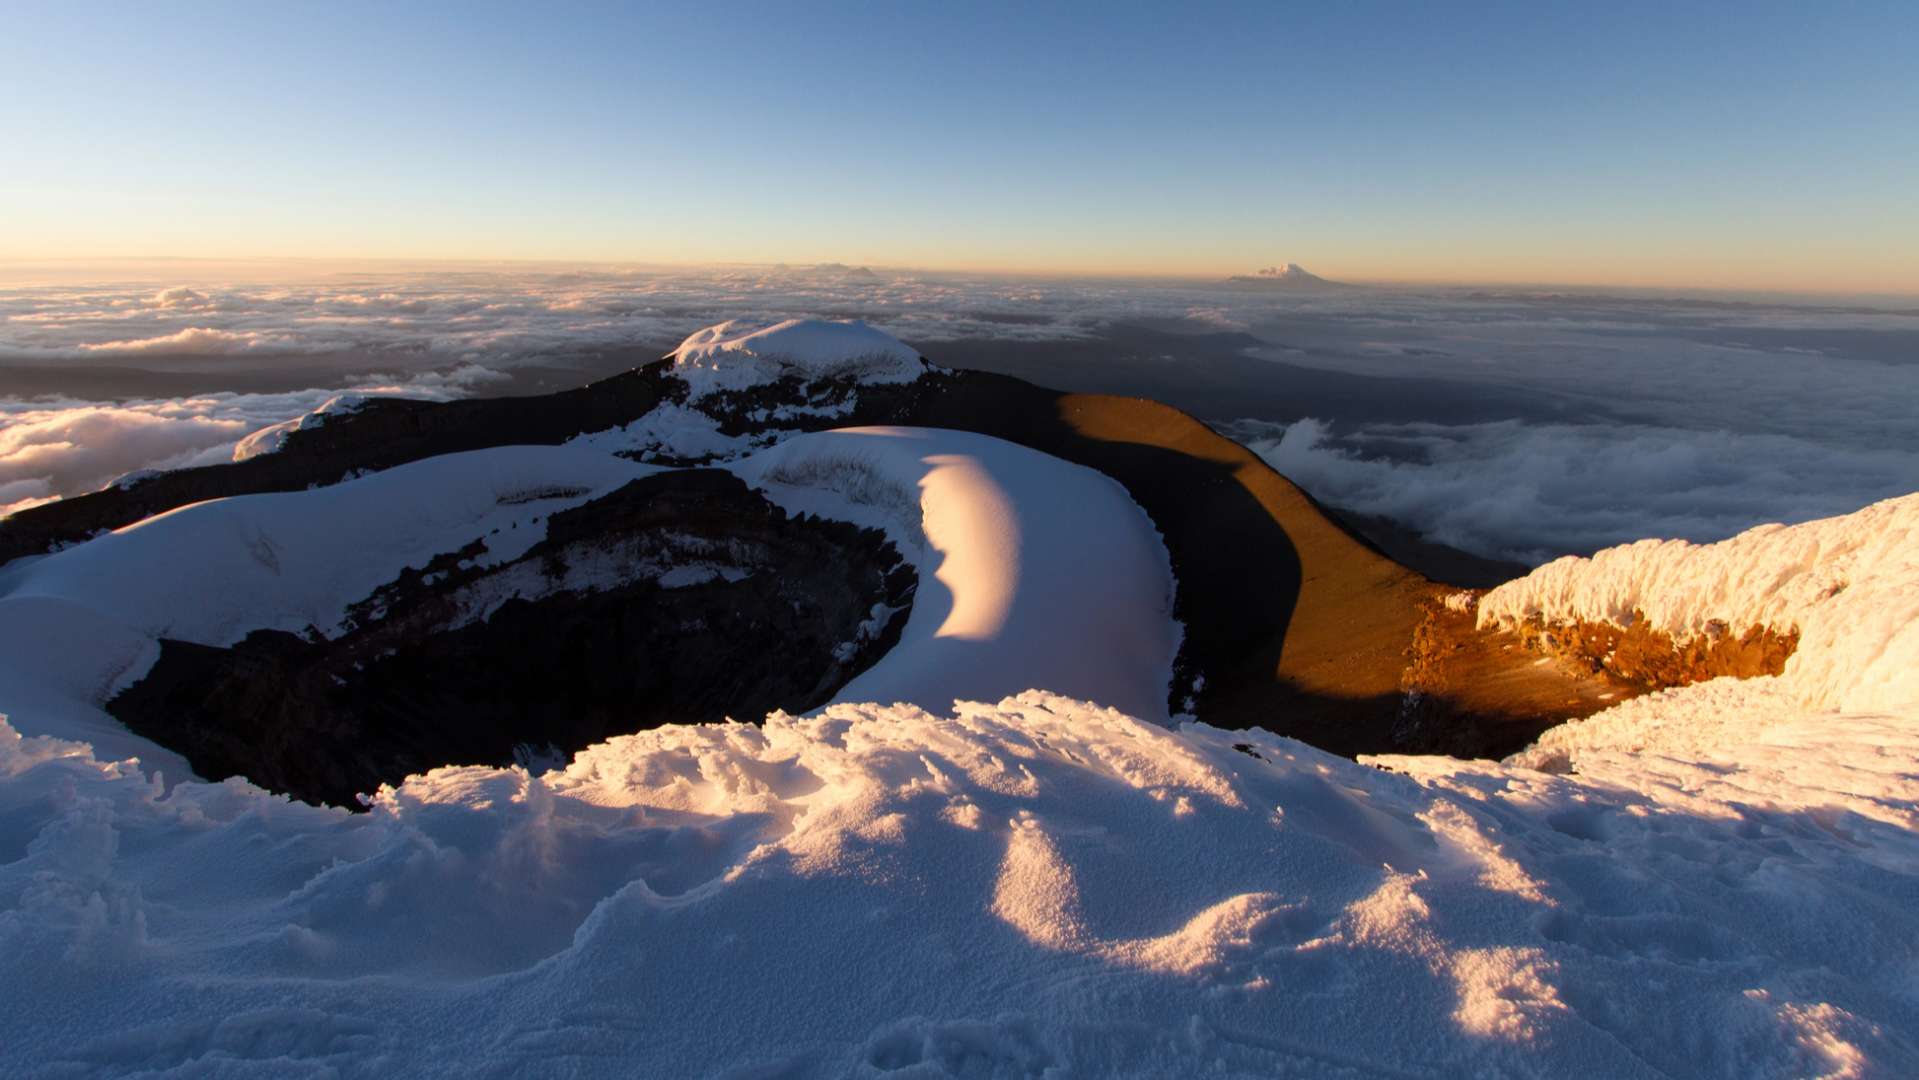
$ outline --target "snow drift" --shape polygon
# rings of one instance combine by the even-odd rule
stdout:
[[[1099,700],[1140,718],[1164,722],[1179,631],[1172,619],[1174,585],[1166,553],[1151,522],[1118,484],[1100,473],[988,436],[932,429],[856,428],[801,435],[746,460],[734,470],[790,511],[820,514],[887,529],[902,552],[920,567],[920,587],[900,643],[875,666],[852,680],[837,697],[842,701],[910,702],[936,711],[961,698],[994,699],[1036,686]]]
[[[1153,726],[1090,704],[1034,693],[930,714],[912,706],[834,705],[818,718],[661,729],[615,739],[540,777],[516,769],[444,768],[380,792],[364,816],[295,805],[236,782],[161,790],[128,765],[100,762],[86,746],[0,731],[0,978],[14,992],[0,1018],[0,1062],[46,1073],[744,1075],[865,1076],[1517,1074],[1778,1076],[1911,1073],[1919,1061],[1905,1035],[1919,1019],[1908,976],[1918,958],[1907,895],[1919,866],[1910,808],[1919,791],[1912,769],[1883,771],[1872,804],[1806,810],[1737,783],[1743,774],[1657,759],[1592,780],[1422,758],[1418,777],[1385,773],[1267,734]],[[1801,762],[1833,764],[1873,742],[1914,760],[1911,731],[1859,730],[1794,749]]]

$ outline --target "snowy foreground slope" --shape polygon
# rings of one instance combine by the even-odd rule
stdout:
[[[0,573],[0,922],[0,1075],[585,1076],[1919,1076],[1919,695],[1913,683],[1916,496],[1841,518],[1689,549],[1644,545],[1547,568],[1483,599],[1483,618],[1620,618],[1635,609],[1680,633],[1763,618],[1799,627],[1800,644],[1781,678],[1697,686],[1620,705],[1507,764],[1404,757],[1352,762],[1270,734],[1163,725],[1172,584],[1150,521],[1105,477],[981,436],[898,428],[803,435],[728,466],[786,507],[884,526],[920,568],[922,592],[898,647],[817,716],[643,731],[585,749],[560,769],[445,767],[374,793],[364,815],[300,804],[235,781],[162,783],[97,705],[162,632],[223,641],[253,625],[328,628],[344,606],[398,564],[485,537],[486,557],[507,557],[545,514],[647,469],[583,444],[426,461],[315,491],[202,503]],[[870,353],[806,325],[808,362]],[[429,535],[389,529],[395,508],[437,516]]]
[[[906,706],[834,705],[819,719],[651,730],[584,751],[562,772],[446,768],[380,793],[365,816],[289,803],[238,784],[182,784],[166,799],[130,765],[100,763],[81,744],[0,736],[0,980],[11,989],[0,1023],[5,1070],[53,1075],[142,1070],[262,1075],[917,1075],[1910,1075],[1919,1068],[1914,919],[1919,745],[1909,724],[1852,722],[1792,750],[1800,762],[1846,767],[1863,797],[1785,800],[1739,779],[1778,780],[1781,747],[1729,748],[1706,767],[1661,758],[1583,778],[1433,760],[1415,777],[1386,773],[1271,736],[1189,726],[1175,733],[1087,704],[1034,693],[936,715]]]

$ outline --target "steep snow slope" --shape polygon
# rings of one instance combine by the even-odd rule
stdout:
[[[1137,717],[1165,721],[1171,665],[1180,639],[1171,617],[1174,587],[1166,553],[1151,522],[1118,484],[1096,472],[999,439],[953,431],[904,428],[858,428],[798,436],[734,466],[737,473],[791,511],[815,513],[888,529],[901,551],[920,566],[920,587],[900,642],[883,660],[842,688],[839,701],[907,702],[942,711],[958,698],[993,699],[1035,686],[1099,700]]]
[[[235,497],[182,507],[44,558],[16,560],[0,572],[0,708],[21,731],[87,739],[106,757],[138,755],[176,779],[189,775],[179,759],[132,735],[98,708],[110,695],[144,673],[158,655],[157,638],[170,637],[210,645],[230,645],[254,629],[336,630],[348,607],[409,566],[423,566],[435,555],[481,542],[485,561],[508,561],[540,540],[545,518],[656,469],[588,450],[551,447],[509,447],[434,458],[313,491]]]

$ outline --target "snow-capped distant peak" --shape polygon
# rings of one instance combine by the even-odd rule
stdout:
[[[735,319],[696,331],[669,355],[675,362],[673,373],[691,386],[690,399],[696,400],[718,390],[739,390],[774,382],[789,375],[810,379],[851,377],[866,383],[911,383],[927,369],[917,352],[897,339],[857,319],[847,321],[796,319],[770,325]]]
[[[1315,275],[1296,263],[1288,263],[1281,266],[1266,267],[1251,275],[1237,275],[1229,279],[1233,282],[1300,287],[1307,286],[1332,286],[1339,284]]]

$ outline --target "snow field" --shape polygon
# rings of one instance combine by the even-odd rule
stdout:
[[[237,783],[160,786],[75,744],[0,731],[0,969],[17,1005],[0,1014],[0,1058],[66,1072],[254,1075],[494,1073],[864,1076],[1086,1075],[1898,1075],[1919,1066],[1906,1033],[1919,1018],[1909,897],[1919,846],[1909,825],[1849,809],[1778,807],[1716,772],[1663,761],[1578,779],[1484,764],[1410,758],[1398,776],[1261,733],[1158,727],[1099,706],[1036,692],[931,714],[915,707],[835,704],[816,717],[645,731],[584,750],[562,771],[446,767],[380,792],[364,816],[297,805]],[[1911,768],[1886,780],[1888,800],[1919,799]],[[1848,755],[1852,748],[1812,742],[1800,755]]]

